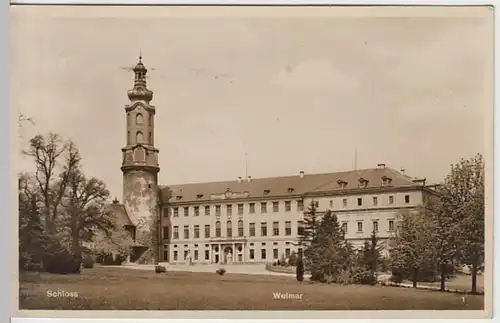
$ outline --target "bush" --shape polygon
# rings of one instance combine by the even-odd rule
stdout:
[[[122,265],[126,258],[125,256],[120,254],[114,255],[111,253],[106,253],[99,255],[98,260],[102,265]]]
[[[82,260],[83,269],[84,268],[93,268],[94,266],[94,261],[92,257],[88,256],[84,256]]]
[[[159,274],[160,273],[166,273],[166,269],[165,267],[160,265],[156,265],[155,268],[155,273]]]
[[[44,270],[50,273],[61,274],[65,274],[80,273],[81,263],[81,259],[75,257],[66,249],[62,246],[56,241],[52,241],[47,245],[47,249],[44,255],[43,260]]]
[[[294,252],[296,251],[292,252],[288,260],[288,265],[292,266],[296,266],[297,265],[297,261],[298,257],[296,252]]]
[[[297,281],[302,282],[304,278],[304,265],[302,259],[298,259],[296,269],[296,277]]]
[[[218,275],[223,276],[226,272],[227,271],[223,268],[219,268],[221,269],[217,269],[216,272]]]
[[[401,275],[397,274],[393,274],[389,279],[390,282],[394,283],[399,284],[403,281],[403,277]]]

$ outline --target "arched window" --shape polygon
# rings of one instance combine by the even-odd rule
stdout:
[[[140,131],[138,131],[136,135],[136,143],[142,143],[143,141],[143,133]]]
[[[231,221],[227,221],[227,237],[232,237],[232,223]]]
[[[221,237],[221,225],[220,221],[217,221],[216,224],[216,237]]]
[[[142,125],[144,122],[143,115],[140,113],[139,112],[136,116],[136,124],[138,125]]]
[[[241,237],[244,235],[244,225],[242,220],[239,220],[238,223],[238,236]]]

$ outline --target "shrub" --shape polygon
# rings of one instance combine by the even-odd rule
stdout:
[[[49,242],[46,251],[44,254],[43,260],[44,270],[50,273],[63,274],[80,273],[81,263],[81,259],[75,257],[65,248],[59,244],[59,242],[53,240]]]
[[[226,272],[227,271],[223,268],[220,268],[216,270],[216,273],[221,276],[223,276]]]
[[[159,274],[160,273],[166,273],[166,269],[165,267],[160,265],[156,265],[155,268],[155,273]]]
[[[403,281],[403,277],[401,275],[397,274],[393,274],[389,279],[390,282],[394,283],[399,284]]]
[[[304,278],[304,265],[302,259],[298,259],[296,269],[296,277],[297,281],[302,282]]]
[[[94,266],[94,261],[92,257],[88,256],[84,256],[82,260],[83,269],[84,268],[93,268]]]
[[[298,257],[296,252],[294,252],[296,251],[292,252],[288,260],[288,265],[292,266],[296,266],[297,265],[297,261]]]

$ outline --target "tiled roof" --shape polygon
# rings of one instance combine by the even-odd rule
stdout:
[[[171,203],[202,201],[211,200],[211,195],[221,195],[228,191],[232,192],[243,197],[253,197],[258,198],[267,197],[281,197],[328,191],[356,189],[360,188],[360,181],[365,183],[365,188],[370,188],[383,187],[385,177],[390,182],[390,186],[394,187],[414,185],[413,179],[393,169],[384,167],[378,168],[346,171],[342,172],[318,174],[304,174],[301,178],[300,174],[289,176],[251,179],[251,181],[247,181],[246,179],[220,182],[196,183],[185,184],[166,186],[161,186],[161,196],[164,204],[167,200]],[[343,189],[340,185],[344,185]]]
[[[119,203],[114,202],[111,204],[107,204],[105,207],[106,211],[114,213],[115,216],[119,225],[124,226],[126,225],[133,226],[133,224],[124,205]]]

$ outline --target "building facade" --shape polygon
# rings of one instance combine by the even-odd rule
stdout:
[[[394,233],[397,213],[403,210],[415,210],[433,191],[433,187],[426,185],[425,179],[413,178],[382,164],[370,169],[355,170],[322,174],[307,174],[298,171],[297,175],[268,178],[240,178],[230,181],[160,186],[156,178],[159,171],[158,156],[159,151],[154,146],[154,122],[155,108],[150,104],[153,94],[146,86],[146,69],[140,60],[134,70],[135,75],[134,88],[128,92],[130,104],[126,106],[127,120],[126,145],[123,149],[123,202],[124,208],[139,234],[141,221],[158,217],[158,246],[150,246],[138,244],[137,248],[154,248],[159,262],[166,262],[174,264],[191,263],[265,263],[287,257],[299,248],[298,239],[303,223],[304,213],[311,203],[316,203],[318,212],[333,211],[337,216],[348,238],[355,247],[360,247],[375,229],[380,238],[386,240]]]

